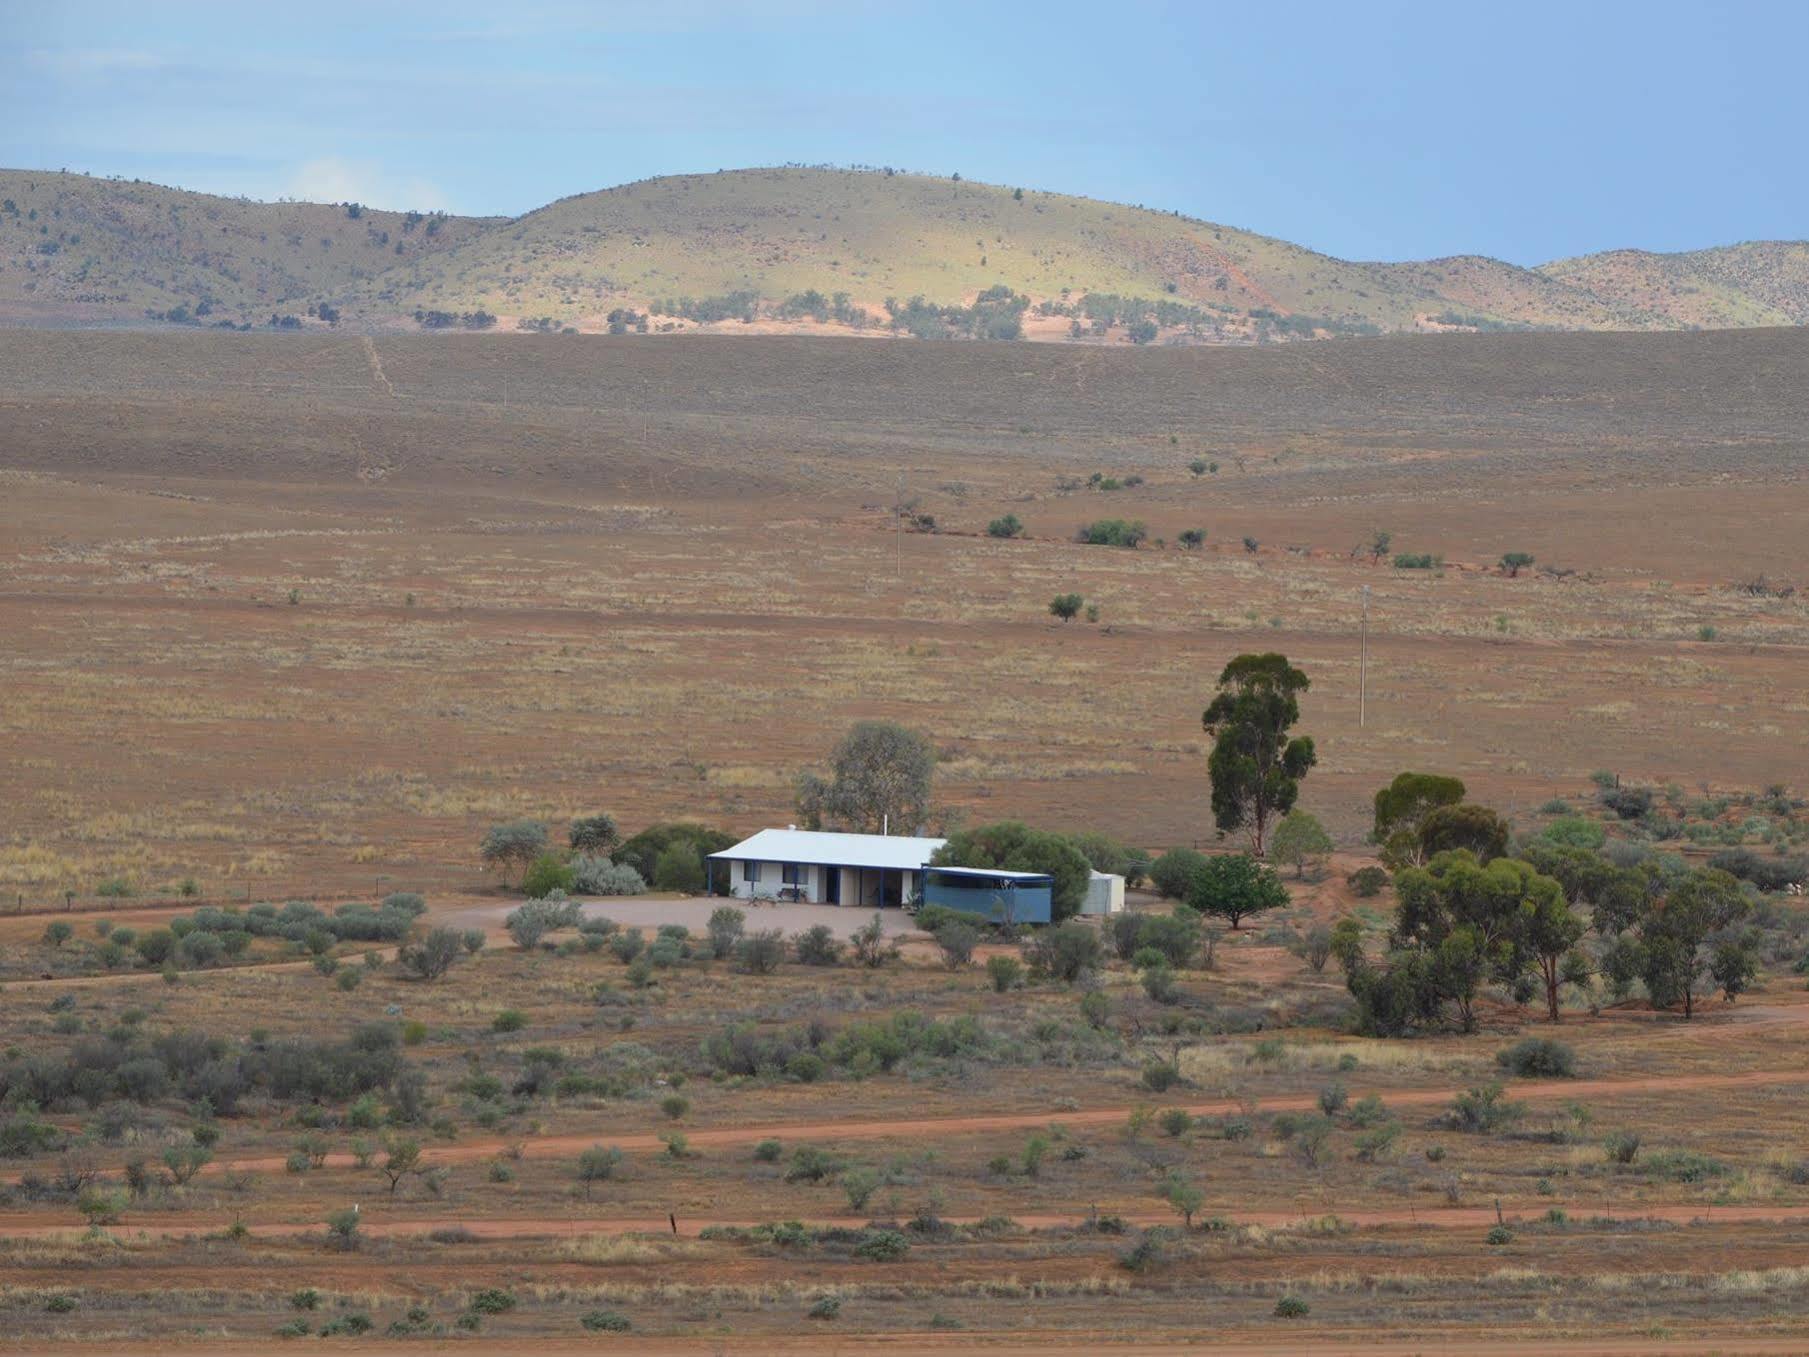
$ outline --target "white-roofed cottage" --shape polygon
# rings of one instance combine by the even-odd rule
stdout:
[[[785,829],[765,829],[731,847],[711,855],[711,888],[744,899],[783,899],[866,908],[897,907],[912,901],[919,894],[921,874],[932,856],[947,840],[938,838]]]

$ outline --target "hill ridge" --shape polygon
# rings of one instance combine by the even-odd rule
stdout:
[[[1100,342],[1244,343],[1391,332],[1733,328],[1809,324],[1809,242],[1760,240],[1676,253],[1620,248],[1526,267],[1472,252],[1405,262],[1343,260],[1282,239],[1168,210],[1042,190],[878,169],[777,166],[657,177],[560,198],[513,219],[381,211],[354,204],[267,203],[58,171],[0,170],[0,324],[54,326],[176,324],[377,330],[429,328],[656,331],[824,330]]]

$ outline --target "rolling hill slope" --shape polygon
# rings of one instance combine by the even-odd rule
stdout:
[[[1398,264],[1339,260],[1275,238],[1168,213],[1059,194],[881,171],[779,168],[660,178],[564,199],[514,220],[432,217],[336,206],[221,199],[143,184],[40,172],[0,172],[0,323],[81,325],[157,321],[271,325],[273,316],[364,329],[470,326],[644,330],[839,328],[1097,341],[1243,342],[1413,330],[1540,328],[1571,330],[1723,328],[1809,324],[1809,244],[1763,241],[1672,256],[1620,250],[1527,269],[1476,255]]]
[[[447,250],[480,234],[487,223],[474,219],[293,202],[269,203],[217,197],[143,183],[50,172],[0,170],[0,323],[72,324],[145,321],[148,314],[176,310],[201,322],[268,323],[270,312],[303,313],[309,300],[330,300],[401,262]]]

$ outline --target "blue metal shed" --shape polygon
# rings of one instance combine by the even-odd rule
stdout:
[[[930,866],[924,872],[923,903],[974,915],[992,923],[1048,924],[1052,919],[1053,876],[1044,874],[964,867]]]

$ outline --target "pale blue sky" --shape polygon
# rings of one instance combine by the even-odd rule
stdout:
[[[1396,259],[1478,251],[1526,264],[1606,248],[1684,249],[1744,239],[1809,236],[1809,182],[1802,143],[1809,124],[1809,3],[1339,3],[1014,3],[620,0],[615,3],[177,3],[0,0],[0,166],[86,170],[262,198],[295,196],[514,215],[559,197],[653,175],[792,161],[885,164],[1145,204],[1267,232],[1345,257]]]

